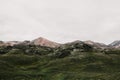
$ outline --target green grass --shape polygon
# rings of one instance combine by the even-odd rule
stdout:
[[[120,80],[120,65],[119,60],[120,62],[120,56],[115,54],[116,55],[111,55],[100,53],[82,53],[82,54],[78,54],[81,55],[83,56],[81,57],[77,55],[71,56],[70,56],[63,58],[53,58],[50,56],[44,55],[46,56],[30,55],[32,56],[24,55],[1,55],[0,58],[0,80]]]

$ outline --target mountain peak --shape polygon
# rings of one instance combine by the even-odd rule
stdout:
[[[119,44],[120,44],[120,40],[117,40],[115,41],[110,44],[111,46],[115,46]]]
[[[86,42],[84,43],[94,46],[95,48],[99,48],[103,49],[107,48],[107,45],[103,43],[100,43],[89,40],[83,42]]]
[[[45,38],[41,37],[38,38],[32,41],[33,44],[36,45],[44,46],[51,47],[58,47],[60,44],[49,40]]]
[[[48,40],[47,39],[43,37],[40,37],[36,39],[44,40]]]
[[[94,45],[96,43],[90,40],[86,40],[88,41],[83,41],[87,44]]]
[[[108,45],[113,47],[116,48],[120,48],[120,40],[117,40]]]

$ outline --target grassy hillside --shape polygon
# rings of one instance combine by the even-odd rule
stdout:
[[[1,55],[0,56],[0,80],[120,80],[120,56],[119,51],[115,50],[116,51],[110,51],[102,52],[92,51],[92,50],[92,48],[87,46],[87,48],[91,49],[91,50],[87,51],[85,51],[86,46],[84,45],[85,47],[82,46],[78,47],[72,46],[72,48],[70,47],[61,48],[53,49],[45,47],[39,47],[31,46],[26,48],[25,46],[19,47],[9,47],[9,49],[5,47],[4,48],[0,48]],[[33,52],[28,52],[31,51],[32,51],[33,48]],[[80,50],[83,49],[82,51]]]

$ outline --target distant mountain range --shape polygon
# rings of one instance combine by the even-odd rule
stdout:
[[[87,41],[79,41],[79,40],[67,43],[63,44],[58,43],[53,41],[51,41],[45,38],[41,37],[38,38],[31,41],[26,41],[28,40],[24,41],[11,41],[3,42],[5,41],[0,41],[0,46],[8,46],[21,45],[37,45],[49,47],[53,47],[53,48],[65,45],[66,44],[81,43],[79,42],[93,46],[94,48],[101,49],[111,48],[120,49],[120,40],[115,41],[108,45],[104,44],[105,43],[94,42],[89,40]]]
[[[0,41],[0,46],[8,46],[21,45],[37,45],[49,47],[54,47],[52,48],[60,46],[60,44],[49,40],[42,37],[40,37],[31,41],[25,40],[27,41],[7,41],[9,42]]]

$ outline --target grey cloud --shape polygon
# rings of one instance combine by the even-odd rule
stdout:
[[[55,41],[59,42],[63,42],[72,41],[77,39],[84,40],[91,40],[109,43],[113,40],[120,39],[119,37],[120,31],[119,33],[120,21],[120,1],[118,0],[3,0],[5,1],[0,1],[0,39],[3,40],[18,40],[33,39],[37,37],[42,36]]]

